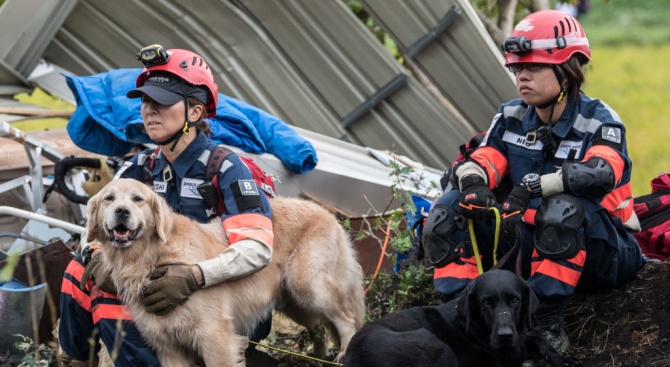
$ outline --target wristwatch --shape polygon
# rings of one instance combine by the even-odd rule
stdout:
[[[534,198],[542,197],[542,191],[540,179],[540,175],[536,173],[530,173],[522,177],[521,184],[527,187],[531,192],[531,197]]]

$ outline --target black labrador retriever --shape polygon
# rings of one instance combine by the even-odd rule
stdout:
[[[481,275],[468,285],[458,298],[438,306],[421,306],[393,313],[366,325],[353,336],[343,360],[345,367],[441,366],[479,367],[486,366],[520,366],[526,359],[537,358],[544,359],[551,367],[578,366],[579,362],[571,357],[564,357],[536,332],[531,332],[531,318],[539,305],[538,299],[525,281],[512,272],[505,270],[491,270]]]

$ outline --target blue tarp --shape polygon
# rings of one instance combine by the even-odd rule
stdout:
[[[72,140],[78,147],[91,152],[109,156],[124,156],[137,144],[151,143],[149,137],[142,129],[143,125],[140,114],[141,99],[130,99],[125,96],[128,91],[135,88],[135,81],[142,69],[117,69],[102,73],[88,76],[80,76],[64,75],[68,85],[74,94],[77,107],[67,125],[67,130]],[[279,119],[260,109],[244,102],[219,93],[219,97],[216,116],[208,119],[211,130],[210,138],[216,143],[238,147],[246,152],[259,154],[268,153],[275,155],[294,173],[305,173],[311,171],[317,164],[316,152],[311,143],[296,133],[294,129]]]

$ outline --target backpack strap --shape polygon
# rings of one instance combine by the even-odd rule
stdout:
[[[197,188],[206,204],[215,208],[218,215],[221,216],[225,211],[225,204],[218,186],[218,174],[223,163],[230,154],[234,153],[230,149],[220,146],[216,146],[211,152],[207,163],[204,183]],[[154,152],[145,159],[142,169],[142,180],[146,185],[153,186],[153,170],[157,156],[160,152],[160,146],[154,150]]]
[[[154,152],[147,157],[144,161],[142,169],[142,182],[146,185],[153,187],[153,169],[155,166],[155,161],[160,151],[160,146],[155,148]]]
[[[211,153],[206,166],[205,181],[201,186],[205,189],[208,185],[209,192],[204,191],[198,188],[203,198],[207,204],[215,208],[218,215],[220,216],[224,213],[226,209],[224,200],[219,189],[218,174],[224,161],[233,153],[230,149],[217,145],[211,152]]]
[[[229,156],[233,153],[230,149],[217,145],[211,152],[210,156],[207,163],[205,176],[205,180],[211,180],[216,177],[217,177],[223,163],[226,159]]]

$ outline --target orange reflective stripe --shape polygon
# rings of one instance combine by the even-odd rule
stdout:
[[[601,200],[600,204],[610,212],[613,216],[621,218],[624,223],[629,219],[633,211],[633,200],[632,187],[630,182],[617,188],[608,194]],[[618,208],[625,202],[625,206]]]
[[[91,308],[91,297],[85,292],[80,289],[78,285],[73,282],[68,277],[64,277],[62,281],[61,288],[62,293],[70,295],[81,307],[90,312]],[[80,281],[84,271],[84,266],[76,261],[71,261],[65,271],[71,277]]]
[[[604,197],[601,201],[601,205],[609,211],[613,216],[621,218],[624,223],[630,219],[633,211],[632,200],[633,202],[632,188],[629,182],[617,188]],[[594,145],[585,154],[584,161],[596,157],[601,157],[610,164],[613,170],[615,178],[615,182],[619,183],[623,174],[625,162],[619,153],[611,147],[603,145]],[[623,206],[619,208],[625,201],[629,202]]]
[[[535,217],[537,210],[535,209],[528,209],[524,212],[523,217],[523,221],[526,223],[533,225],[535,225]]]
[[[533,248],[533,253],[531,259],[531,276],[537,272],[537,270],[542,262],[542,259],[539,258],[539,254],[535,248]]]
[[[81,290],[78,286],[68,279],[64,278],[62,282],[61,291],[62,293],[70,295],[81,307],[90,312],[91,310],[91,303],[90,296],[85,292]]]
[[[89,295],[85,292],[80,289],[77,285],[73,283],[68,279],[63,279],[61,290],[62,293],[69,294],[81,307],[90,312],[91,308],[91,300]]]
[[[571,263],[579,266],[583,268],[585,263],[586,257],[586,251],[582,250],[580,250],[577,255],[576,255],[572,258],[565,260]]]
[[[93,319],[94,324],[97,324],[101,319],[122,320],[132,320],[131,314],[127,307],[123,305],[111,304],[106,304],[102,303],[93,307],[92,313]]]
[[[487,172],[488,178],[488,184],[491,189],[498,185],[503,176],[507,174],[508,165],[508,161],[506,157],[493,147],[484,146],[473,151],[470,157],[472,159],[480,165]]]
[[[532,267],[533,269],[532,274],[540,273],[560,281],[574,287],[577,285],[582,272],[568,268],[560,264],[548,259],[543,259],[534,263]],[[566,260],[572,263],[583,266],[586,255],[585,251],[581,250],[573,259]]]
[[[79,280],[83,275],[85,268],[82,264],[76,261],[70,261],[65,271],[67,273],[71,275],[75,278]]]
[[[473,261],[471,262],[467,261],[463,264],[459,264],[455,262],[450,263],[443,267],[439,268],[435,268],[434,273],[434,279],[445,278],[472,279],[470,280],[475,279],[479,274],[477,267],[475,264],[475,257],[466,259]]]
[[[272,222],[269,218],[257,213],[243,213],[226,218],[222,223],[225,232],[231,245],[241,240],[248,239],[260,240],[266,243],[271,247],[273,246],[273,238],[274,240]]]
[[[610,164],[613,170],[615,178],[615,182],[618,183],[621,179],[623,172],[625,163],[623,159],[617,151],[612,148],[608,146],[602,145],[595,145],[588,149],[586,153],[583,161],[593,158],[598,157],[602,158]]]

